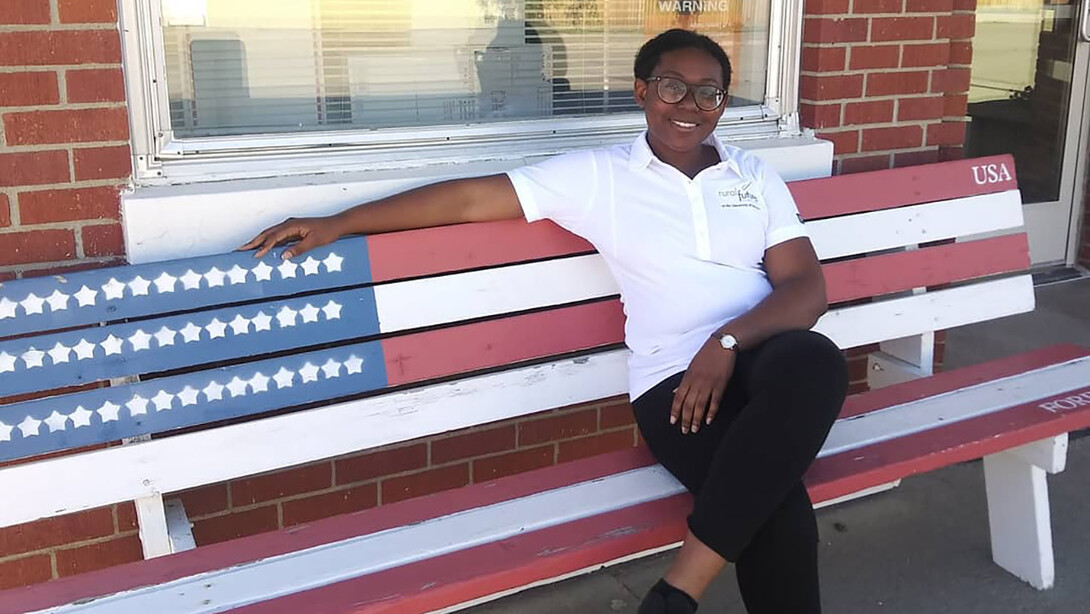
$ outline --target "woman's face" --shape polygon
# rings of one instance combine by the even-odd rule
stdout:
[[[635,83],[635,98],[640,107],[644,109],[650,138],[654,144],[678,152],[688,152],[698,148],[714,129],[726,106],[726,100],[716,109],[708,112],[697,107],[691,91],[677,104],[669,104],[662,101],[655,90],[661,83],[637,79]],[[696,48],[686,48],[664,53],[652,73],[651,77],[673,77],[693,86],[706,84],[724,88],[722,68],[717,60],[709,54]]]

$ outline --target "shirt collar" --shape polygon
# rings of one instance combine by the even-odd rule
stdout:
[[[629,170],[641,170],[645,168],[654,160],[658,160],[647,141],[647,132],[645,129],[635,140],[630,151]],[[702,143],[714,146],[721,160],[720,164],[725,166],[741,176],[740,168],[734,156],[713,132]]]

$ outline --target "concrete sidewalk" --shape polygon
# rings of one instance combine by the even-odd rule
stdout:
[[[831,614],[978,614],[1081,614],[1090,613],[1090,436],[1072,440],[1067,471],[1049,478],[1057,577],[1055,589],[1039,592],[991,563],[982,466],[979,460],[904,480],[896,490],[822,510],[818,512],[824,610]],[[951,369],[1061,342],[1077,343],[1090,348],[1090,278],[1037,288],[1038,308],[1032,313],[950,331],[946,360]],[[674,554],[669,552],[571,580],[531,590],[468,610],[471,614],[563,614],[634,613],[644,592],[662,575]],[[704,597],[700,613],[745,613],[731,569],[725,572]]]

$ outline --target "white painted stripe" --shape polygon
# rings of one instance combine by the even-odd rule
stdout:
[[[945,329],[1031,311],[1035,304],[1031,275],[1013,277],[908,296],[874,303],[842,308],[828,312],[818,322],[814,329],[826,335],[843,349]]]
[[[373,448],[419,437],[623,394],[627,391],[626,350],[615,350],[594,355],[567,359],[289,414],[151,441],[9,467],[0,472],[0,493],[19,493],[19,497],[9,497],[0,508],[0,527],[223,481]]]
[[[1001,230],[1019,228],[1024,224],[1020,192],[1016,189],[1005,192],[947,200],[938,202],[814,221],[805,224],[820,259],[827,259],[879,251],[927,242]]]

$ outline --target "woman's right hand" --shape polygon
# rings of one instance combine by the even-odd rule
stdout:
[[[285,250],[282,257],[286,259],[298,256],[310,250],[330,243],[338,239],[342,234],[336,216],[312,218],[290,218],[263,231],[238,249],[243,250],[258,249],[254,255],[259,259],[275,247],[290,241],[298,242]]]

